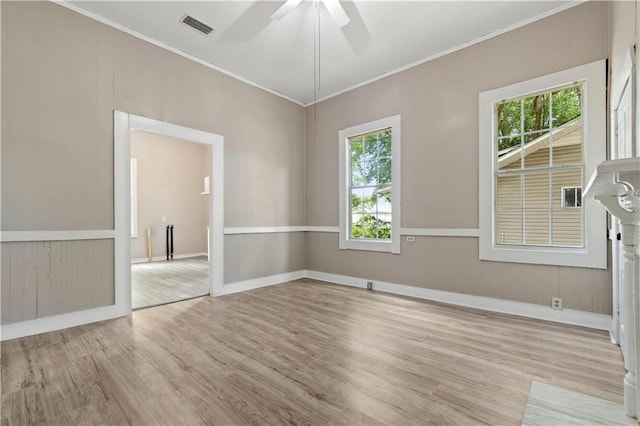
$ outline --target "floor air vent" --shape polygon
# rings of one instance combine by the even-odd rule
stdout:
[[[210,34],[214,29],[208,25],[196,19],[189,15],[184,15],[180,21],[203,33],[206,35]]]

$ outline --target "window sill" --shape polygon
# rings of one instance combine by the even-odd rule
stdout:
[[[503,245],[483,248],[481,243],[479,260],[491,261],[521,263],[543,265],[547,265],[603,269],[607,268],[606,256],[599,255],[582,248],[550,247],[522,246],[509,246]]]
[[[398,251],[394,250],[394,246],[392,241],[359,240],[342,240],[340,244],[340,250],[354,250],[371,251],[393,253],[400,253],[399,249]]]

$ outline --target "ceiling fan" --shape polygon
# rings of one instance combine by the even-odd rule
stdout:
[[[327,9],[327,10],[337,26],[341,28],[348,24],[350,20],[339,1],[340,0],[312,0],[314,1],[323,3]],[[289,13],[304,0],[288,0],[270,16],[272,20],[280,20]]]

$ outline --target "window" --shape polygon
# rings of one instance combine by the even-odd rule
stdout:
[[[582,205],[581,190],[586,176],[590,176],[597,164],[605,159],[605,63],[600,61],[480,94],[480,259],[575,266],[606,267],[606,225],[604,211],[594,204]]]
[[[138,238],[137,210],[137,158],[130,158],[130,197],[131,231],[131,238]]]
[[[380,251],[400,253],[400,116],[394,116],[361,125],[348,128],[339,132],[340,162],[340,248]]]
[[[571,187],[567,188],[563,187],[561,194],[562,200],[562,204],[561,204],[563,208],[578,208],[582,207],[582,191],[581,187]]]
[[[494,139],[497,154],[495,224],[498,244],[519,245],[532,245],[546,247],[584,247],[582,211],[566,212],[564,198],[553,194],[562,195],[559,189],[570,184],[583,185],[583,150],[582,102],[583,82],[565,87],[548,90],[496,103],[494,112],[497,122]],[[575,188],[572,203],[576,207]]]

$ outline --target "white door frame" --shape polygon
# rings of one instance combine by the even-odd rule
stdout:
[[[130,203],[130,133],[133,129],[211,146],[210,166],[211,188],[209,199],[209,248],[209,280],[210,296],[222,295],[224,272],[223,274],[224,216],[224,137],[219,135],[114,110],[114,151],[115,239],[115,305],[127,313],[131,313],[131,255],[130,234],[131,226]]]
[[[634,125],[633,121],[635,104],[634,81],[634,55],[633,48],[630,48],[625,56],[622,64],[620,77],[614,83],[615,90],[612,94],[611,99],[611,134],[610,159],[618,159],[622,157],[619,151],[617,126],[618,120],[618,110],[624,95],[630,89],[631,101],[632,131],[630,135],[633,139]],[[621,321],[620,314],[622,310],[622,303],[631,303],[631,301],[624,301],[620,299],[623,297],[621,281],[620,266],[622,260],[621,255],[621,242],[617,240],[617,235],[622,232],[618,219],[612,216],[611,221],[612,229],[610,233],[610,238],[612,242],[612,299],[613,303],[611,337],[612,341],[617,344],[624,346],[626,342],[622,342],[621,335]],[[629,149],[633,154],[633,141]]]

